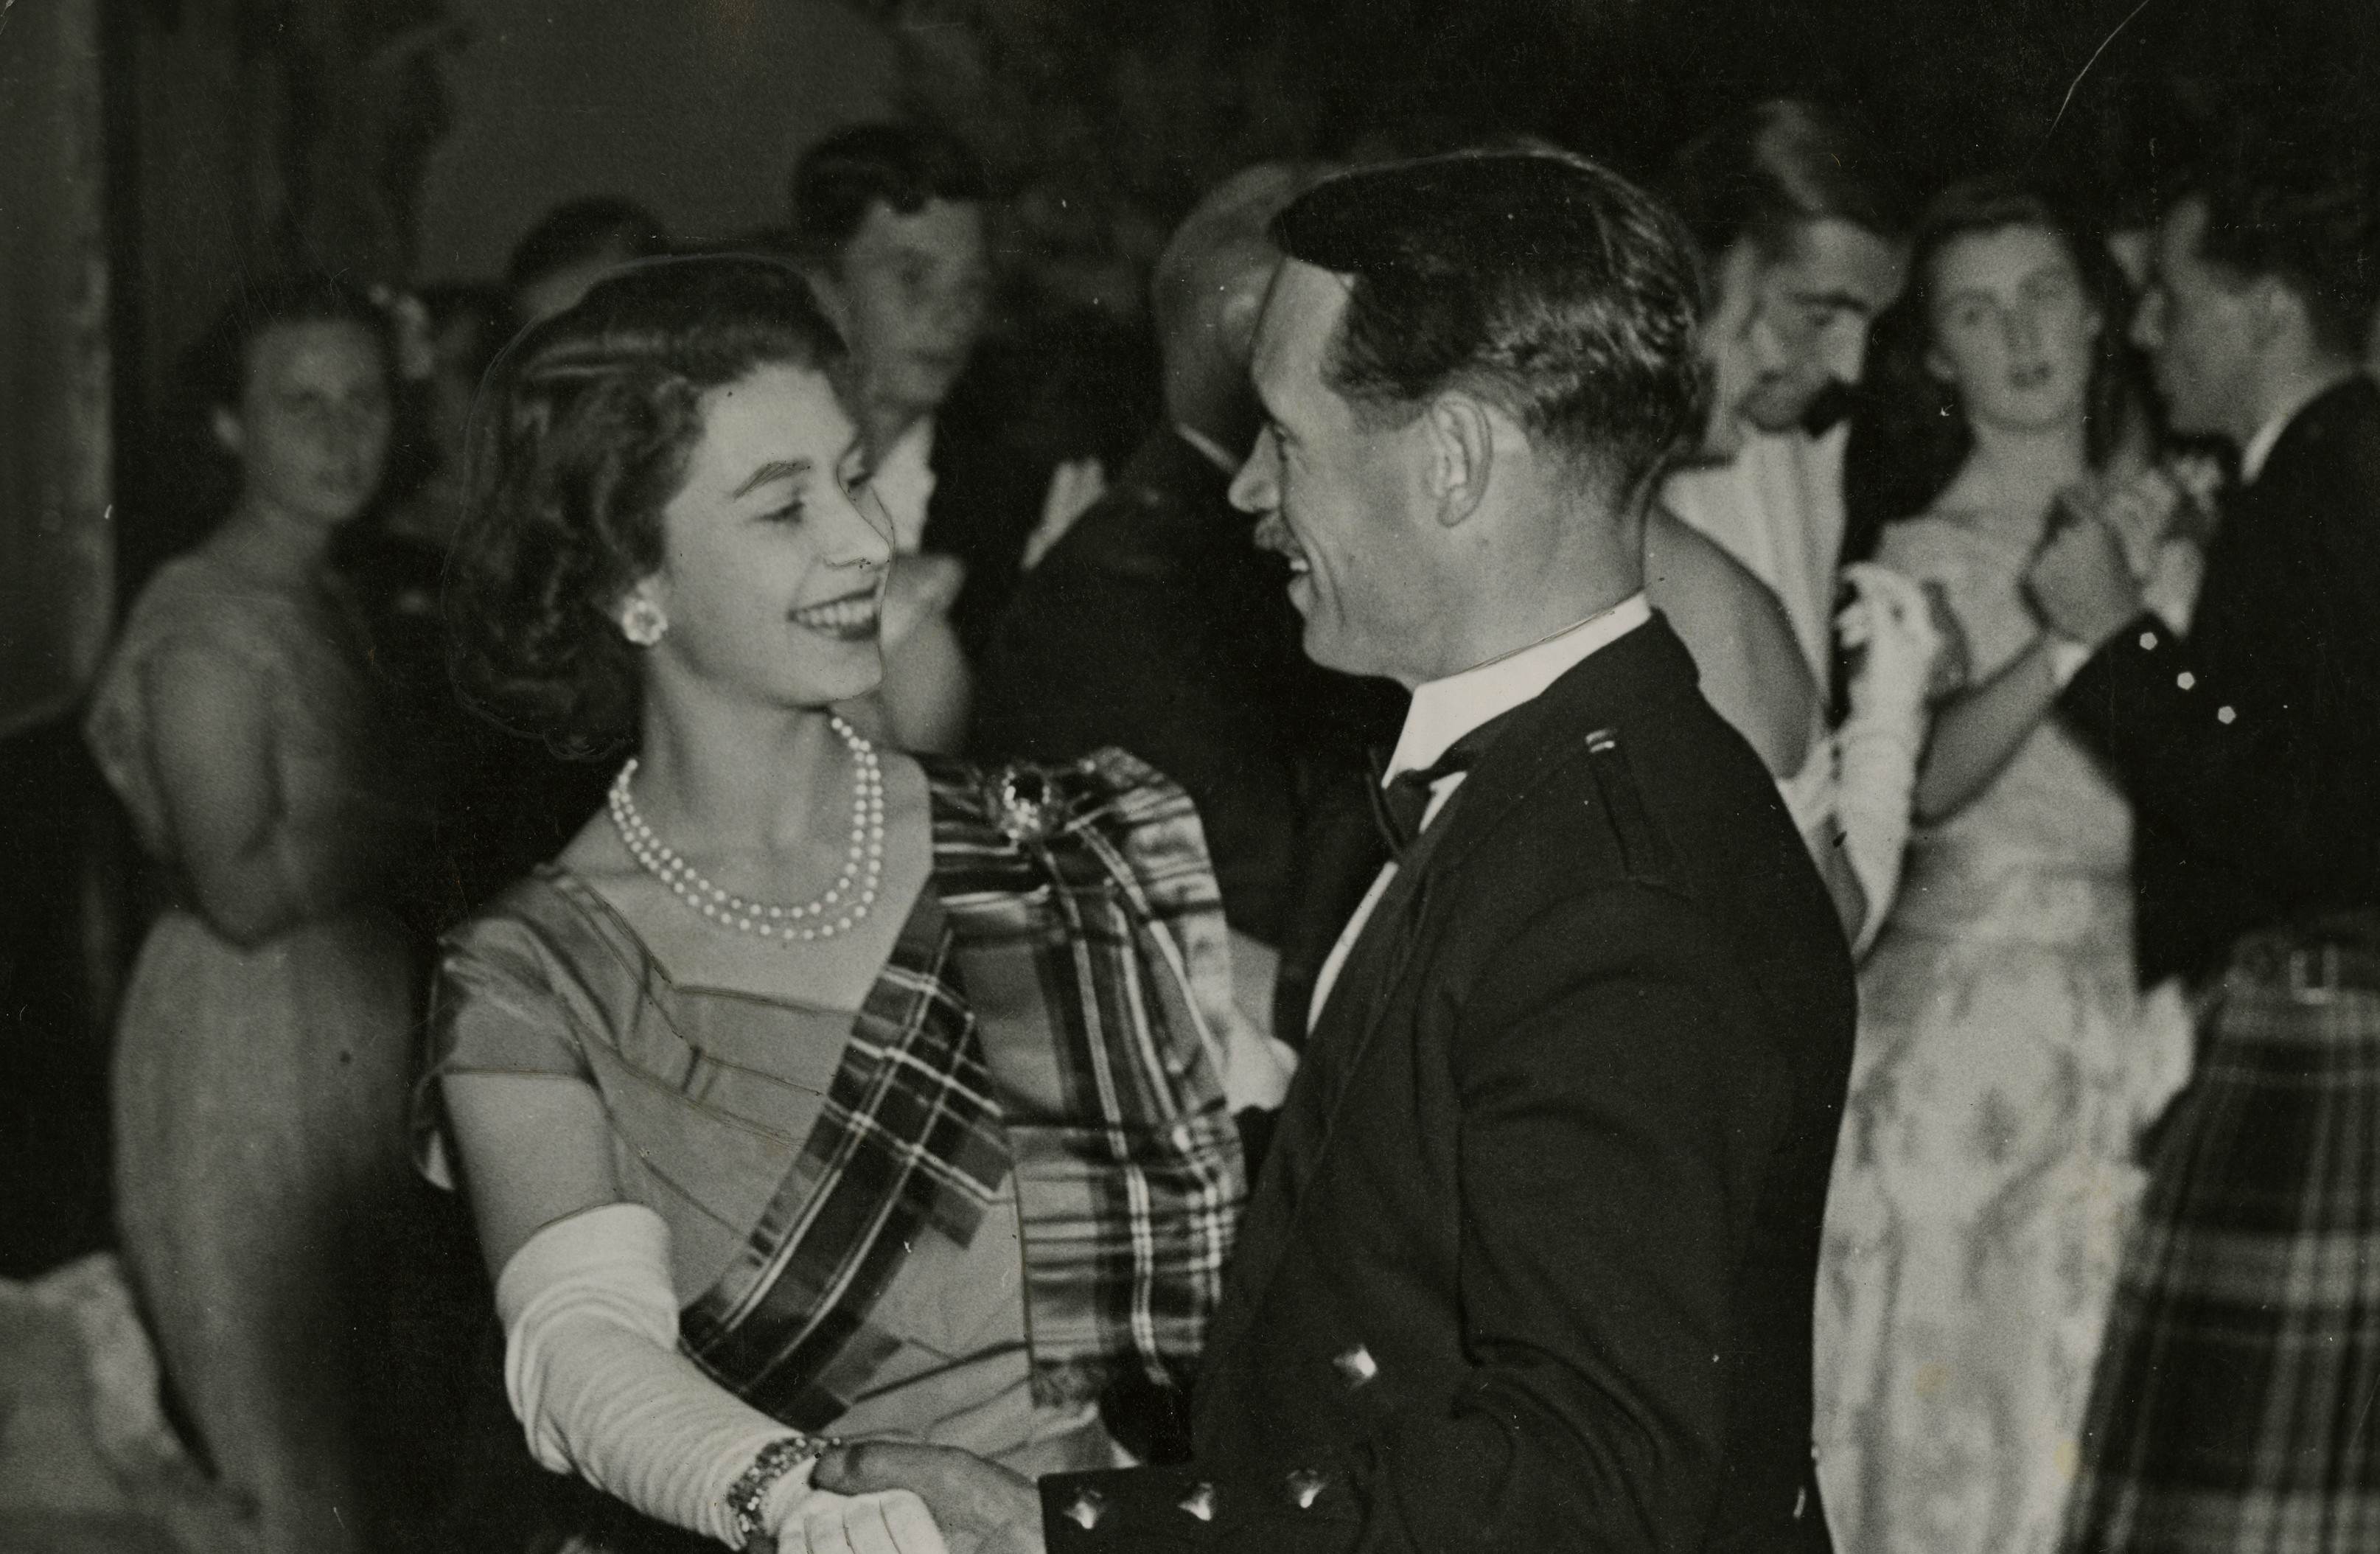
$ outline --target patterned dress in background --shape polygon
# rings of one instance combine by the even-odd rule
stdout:
[[[2143,1178],[2131,1159],[2134,1135],[2179,1085],[2189,1033],[2178,1002],[2138,999],[2131,949],[2130,811],[2115,787],[2053,715],[2036,727],[1986,789],[1945,822],[1912,834],[1901,897],[1862,975],[1859,1040],[1828,1206],[1816,1312],[1816,1437],[1821,1481],[1839,1547],[1848,1554],[2034,1554],[2053,1548],[2076,1464],[2076,1439],[2125,1237]],[[1969,638],[1979,683],[2021,652],[2037,631],[2019,586],[2042,526],[2005,513],[1935,512],[1888,529],[1878,560],[1921,580],[1940,581]]]

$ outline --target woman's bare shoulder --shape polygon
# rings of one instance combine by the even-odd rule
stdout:
[[[1647,518],[1646,586],[1650,601],[1665,614],[1695,660],[1706,697],[1728,722],[1747,738],[1774,774],[1790,775],[1801,769],[1815,711],[1818,694],[1788,617],[1773,590],[1724,549],[1657,504]]]

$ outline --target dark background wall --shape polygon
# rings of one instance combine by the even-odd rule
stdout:
[[[799,150],[843,122],[884,115],[894,92],[895,48],[887,30],[835,0],[447,0],[466,36],[444,60],[451,127],[431,156],[425,173],[415,270],[425,276],[489,274],[500,271],[509,247],[532,219],[564,199],[593,193],[621,193],[649,205],[678,236],[714,239],[784,221],[785,178]]]
[[[0,733],[62,704],[94,668],[109,621],[111,548],[108,516],[110,442],[99,6],[96,0],[50,0],[16,17],[0,52]]]
[[[1865,111],[1923,188],[1989,167],[2025,164],[2074,186],[2094,203],[2146,188],[2186,145],[2192,125],[2250,105],[2308,104],[2350,134],[2345,114],[2380,99],[2380,6],[2357,0],[847,0],[887,24],[898,45],[903,105],[962,130],[1012,188],[1011,251],[1050,291],[1128,313],[1148,258],[1197,190],[1245,162],[1266,155],[1418,153],[1505,133],[1538,134],[1641,172],[1730,108],[1767,94],[1814,94]]]

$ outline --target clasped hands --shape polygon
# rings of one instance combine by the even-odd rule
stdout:
[[[2036,554],[2024,578],[2026,592],[2043,623],[2055,634],[2095,650],[2143,611],[2147,581],[2180,514],[2182,493],[2170,476],[2154,466],[2120,482],[2087,482],[2062,493],[2050,533]]]
[[[809,1477],[813,1487],[830,1492],[804,1508],[797,1525],[787,1525],[779,1536],[778,1554],[1044,1554],[1038,1491],[1031,1479],[958,1449],[884,1441],[862,1441],[832,1448],[818,1460]]]

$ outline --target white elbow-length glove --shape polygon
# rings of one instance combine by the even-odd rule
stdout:
[[[507,1262],[497,1283],[497,1305],[506,1331],[505,1388],[534,1456],[551,1471],[572,1473],[650,1516],[742,1548],[729,1492],[763,1448],[795,1432],[725,1391],[677,1351],[677,1305],[670,1277],[670,1232],[658,1215],[640,1205],[613,1204],[565,1218],[538,1231]],[[759,1521],[782,1554],[942,1554],[944,1546],[921,1499],[905,1490],[846,1498],[811,1487],[807,1461],[778,1478],[762,1502]]]
[[[1946,639],[1935,625],[1928,597],[1917,581],[1874,563],[1856,563],[1844,569],[1854,596],[1837,617],[1838,638],[1845,648],[1864,648],[1862,664],[1848,686],[1849,714],[1835,734],[1836,811],[1851,866],[1867,900],[1867,915],[1852,948],[1861,954],[1874,942],[1897,895],[1918,765],[1926,729],[1928,694]]]

